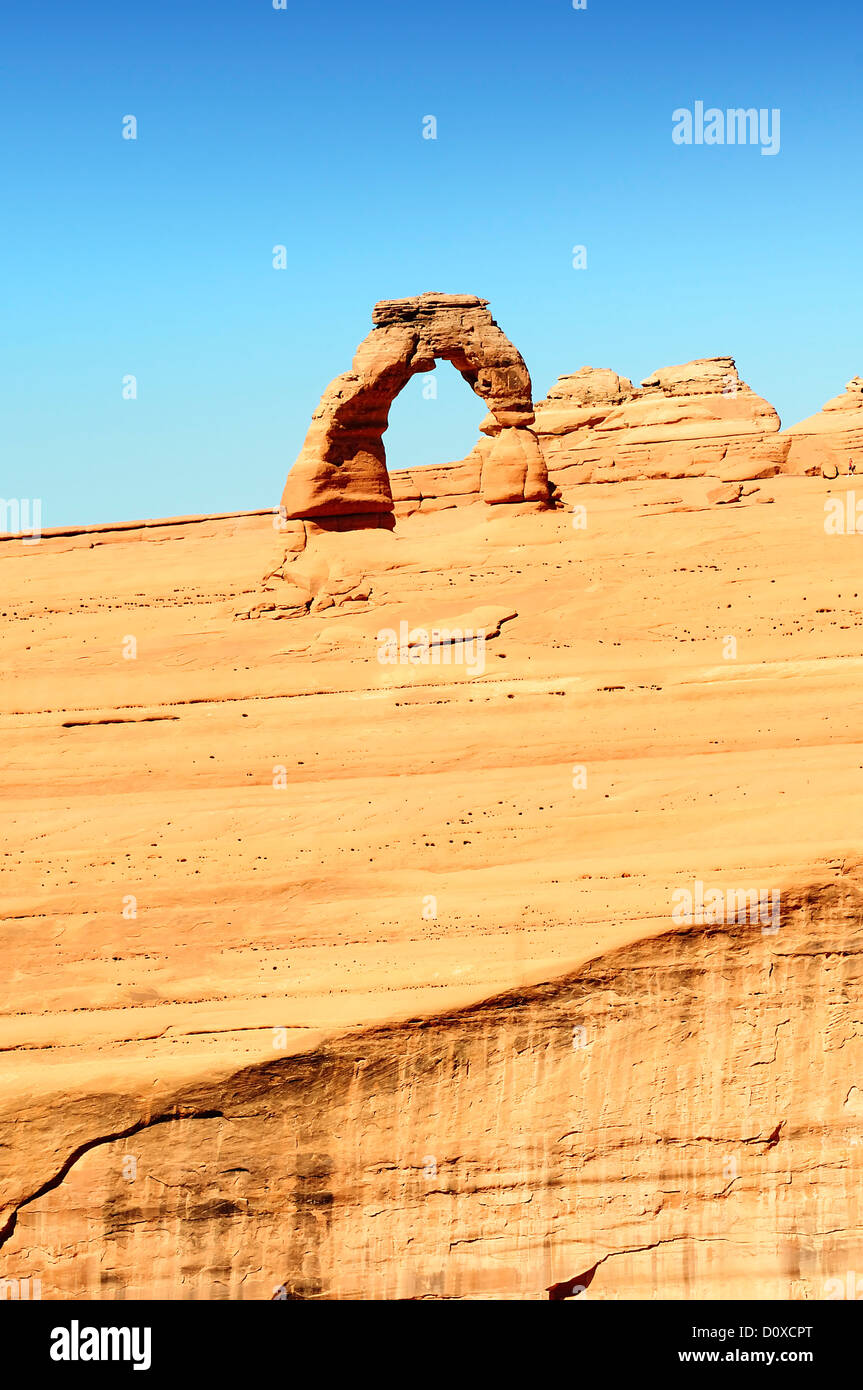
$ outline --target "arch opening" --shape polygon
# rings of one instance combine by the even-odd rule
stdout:
[[[475,447],[487,409],[486,403],[456,369],[445,359],[438,359],[436,369],[413,375],[389,406],[387,428],[383,436],[386,467],[390,475],[411,469],[439,466],[463,460]]]

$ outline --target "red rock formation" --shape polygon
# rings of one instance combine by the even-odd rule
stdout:
[[[438,511],[479,502],[482,470],[481,447],[488,441],[483,441],[461,462],[399,470],[389,475],[396,515],[408,515],[416,511]]]
[[[523,359],[489,313],[486,302],[473,296],[427,293],[414,298],[379,302],[373,312],[374,329],[359,346],[350,371],[333,380],[315,413],[302,450],[289,475],[282,500],[283,515],[288,519],[377,518],[379,524],[392,524],[393,502],[383,442],[391,403],[414,373],[432,371],[439,359],[450,361],[490,408],[494,438],[482,457],[475,492],[488,502],[548,501],[547,477],[536,438],[528,428],[534,418],[530,377]]]
[[[535,429],[553,482],[563,485],[591,481],[620,481],[641,478],[670,478],[709,474],[730,480],[767,476],[782,470],[788,443],[778,435],[780,420],[775,410],[739,378],[733,358],[718,357],[660,369],[644,380],[640,389],[610,370],[585,367],[575,374],[562,376],[537,407]]]
[[[45,1301],[163,1299],[535,1299],[560,1282],[580,1300],[832,1299],[863,1272],[863,1063],[859,1014],[863,896],[855,678],[860,649],[859,545],[824,530],[821,479],[777,477],[768,525],[751,498],[701,511],[673,503],[715,485],[704,480],[581,489],[591,523],[579,532],[569,516],[441,512],[407,519],[398,531],[324,536],[284,563],[285,537],[271,513],[53,536],[32,548],[0,538],[4,625],[3,733],[6,853],[0,854],[0,978],[8,985],[0,1020],[0,1280],[40,1281]],[[462,663],[379,662],[380,631],[409,629],[491,632],[484,676]],[[710,889],[781,889],[781,929],[770,935],[754,920],[677,922],[672,903],[700,880]],[[265,595],[278,621],[236,621],[237,611]],[[724,658],[724,634],[740,634],[740,660]],[[830,488],[850,498],[853,478]]]
[[[820,412],[792,427],[782,436],[789,441],[789,471],[805,474],[822,473],[831,477],[857,471],[857,465],[863,470],[863,377],[854,377],[846,386],[844,393],[828,401]]]

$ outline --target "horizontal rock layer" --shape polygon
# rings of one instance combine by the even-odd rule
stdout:
[[[728,480],[761,477],[784,468],[787,447],[778,435],[780,420],[775,410],[739,378],[733,358],[718,357],[660,369],[644,380],[640,389],[610,370],[584,367],[579,372],[562,377],[536,407],[535,429],[552,481],[563,488],[586,481],[623,481],[642,478],[676,478],[709,474]]]

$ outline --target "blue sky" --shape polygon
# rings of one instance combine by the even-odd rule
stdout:
[[[863,369],[860,257],[863,19],[847,0],[728,0],[709,6],[689,0],[592,0],[579,12],[569,0],[289,3],[283,12],[266,0],[49,1],[6,8],[0,27],[0,251],[4,270],[0,291],[0,496],[43,499],[43,526],[274,506],[324,386],[348,365],[376,300],[434,289],[481,294],[528,362],[538,400],[560,374],[587,365],[610,366],[637,381],[659,366],[730,352],[745,379],[792,422],[813,412]],[[448,364],[440,364],[437,401],[425,401],[415,379],[395,404],[386,440],[391,467],[445,461],[469,451],[484,408]],[[705,105],[781,109],[781,149],[773,158],[754,147],[676,146],[670,137],[674,109]],[[137,117],[138,140],[122,140],[122,117]],[[587,246],[587,270],[571,267],[575,244]],[[287,247],[287,270],[273,270],[272,247]],[[421,138],[426,114],[437,117],[437,140]],[[138,399],[121,398],[127,374],[137,377]]]

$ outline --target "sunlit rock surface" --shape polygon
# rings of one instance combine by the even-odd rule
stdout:
[[[296,532],[271,513],[102,530],[0,544],[5,667],[1,691],[4,782],[0,1156],[0,1276],[41,1279],[44,1298],[547,1298],[546,1287],[598,1266],[584,1298],[821,1298],[863,1264],[860,1195],[863,1130],[859,998],[862,603],[856,538],[825,531],[825,503],[844,497],[854,478],[764,477],[711,502],[717,477],[577,488],[578,509],[527,514],[470,506],[399,517],[394,529]],[[684,921],[675,905],[700,885],[714,895],[780,893],[780,919]]]

